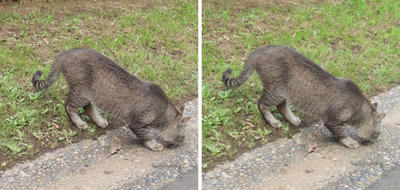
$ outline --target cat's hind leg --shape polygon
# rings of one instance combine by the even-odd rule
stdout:
[[[291,111],[287,102],[287,100],[277,106],[277,108],[282,115],[292,124],[296,126],[297,126],[301,123],[301,119],[299,118]]]
[[[265,119],[272,127],[276,128],[280,128],[281,126],[281,122],[274,117],[270,110],[271,107],[274,106],[278,105],[284,101],[286,100],[282,96],[281,97],[277,91],[271,90],[268,91],[264,89],[258,105],[260,111]]]
[[[108,125],[108,121],[100,116],[100,115],[97,111],[95,106],[91,103],[89,103],[85,108],[86,113],[89,115],[95,124],[102,128],[106,128]]]
[[[88,124],[80,118],[76,111],[78,110],[76,109],[83,107],[87,105],[89,101],[85,98],[79,96],[79,94],[71,92],[70,92],[66,100],[65,104],[65,108],[68,115],[73,124],[80,129],[86,129],[88,126]]]

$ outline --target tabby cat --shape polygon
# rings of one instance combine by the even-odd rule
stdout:
[[[65,102],[65,108],[72,123],[77,127],[84,130],[88,127],[87,123],[80,118],[76,112],[78,108],[85,108],[86,112],[99,127],[105,128],[108,124],[107,120],[101,117],[96,110],[96,107],[113,117],[117,118],[127,125],[130,130],[138,137],[144,140],[144,144],[149,148],[155,151],[160,151],[167,147],[172,147],[178,145],[184,140],[184,135],[180,132],[181,127],[185,124],[188,118],[183,118],[181,112],[173,105],[169,101],[163,90],[157,85],[151,82],[140,80],[100,53],[90,49],[78,48],[63,52],[56,57],[50,73],[46,79],[42,81],[40,79],[42,72],[38,71],[33,75],[32,82],[33,86],[39,90],[46,89],[56,81],[60,73],[62,73],[69,87],[69,92]]]
[[[281,126],[281,122],[274,117],[270,110],[271,106],[277,106],[278,109],[290,123],[297,126],[302,122],[290,109],[288,105],[292,105],[315,120],[321,120],[324,124],[339,140],[343,144],[349,148],[357,148],[360,143],[369,143],[378,137],[380,133],[377,128],[384,115],[376,112],[377,104],[371,104],[367,98],[363,95],[358,87],[352,81],[345,79],[337,78],[325,71],[310,60],[293,49],[285,46],[268,46],[257,49],[249,55],[243,69],[238,77],[234,79],[230,79],[231,69],[225,71],[222,78],[225,85],[230,88],[234,88],[241,85],[250,77],[254,70],[257,71],[259,77],[263,84],[263,91],[258,106],[260,111],[267,122],[273,127],[278,128]],[[357,129],[358,138],[354,139],[349,136],[346,130],[346,126],[351,126]]]

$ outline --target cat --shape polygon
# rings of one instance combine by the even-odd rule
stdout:
[[[324,124],[339,140],[342,144],[349,148],[358,148],[359,142],[366,144],[377,138],[380,133],[377,128],[385,114],[381,114],[376,112],[377,103],[371,104],[356,85],[352,81],[345,79],[337,78],[324,70],[310,60],[293,49],[285,46],[268,46],[257,49],[249,55],[243,69],[238,77],[234,79],[230,79],[231,69],[227,69],[223,74],[222,80],[227,88],[234,88],[240,86],[250,77],[255,69],[263,85],[263,91],[258,104],[258,108],[267,122],[273,127],[278,128],[281,126],[281,122],[274,117],[270,110],[271,106],[277,106],[277,108],[290,123],[296,126],[300,124],[301,120],[290,110],[288,105],[292,105],[300,111],[314,119],[322,120]],[[346,130],[346,126],[351,126],[357,129],[357,138],[354,139],[349,136]]]
[[[163,90],[157,85],[152,82],[140,80],[102,54],[94,50],[86,48],[75,48],[61,53],[56,57],[51,69],[50,73],[46,79],[41,81],[40,78],[42,71],[37,71],[32,78],[32,84],[38,90],[46,89],[56,81],[61,71],[69,87],[69,92],[64,105],[70,119],[74,125],[80,129],[85,129],[88,127],[87,123],[80,118],[76,112],[78,108],[85,108],[86,113],[90,116],[94,123],[100,127],[104,128],[108,126],[108,121],[100,116],[96,109],[100,109],[112,117],[117,118],[127,125],[130,130],[138,137],[144,140],[144,144],[153,151],[160,151],[167,147],[173,147],[178,145],[184,140],[184,136],[180,130],[190,118],[184,118],[179,110],[175,106],[171,104]]]

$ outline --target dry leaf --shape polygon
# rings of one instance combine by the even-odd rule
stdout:
[[[246,121],[245,123],[252,128],[255,127],[253,126],[255,125],[250,122]]]
[[[229,38],[227,36],[223,35],[223,37],[225,40],[229,40]]]
[[[57,124],[52,122],[51,125],[58,129],[60,128],[58,124],[57,126]]]
[[[317,144],[314,142],[312,142],[308,144],[307,147],[307,153],[309,154],[313,152],[317,147]]]
[[[314,171],[313,169],[306,169],[305,171],[306,173],[310,173]]]
[[[117,143],[112,143],[110,150],[109,156],[107,157],[109,157],[117,153],[121,148],[121,144]]]

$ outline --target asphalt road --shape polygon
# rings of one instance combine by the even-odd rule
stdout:
[[[368,190],[382,190],[384,189],[389,190],[393,190],[400,189],[400,166],[396,166],[395,168],[384,173],[381,179],[367,188],[365,189]]]
[[[196,169],[187,173],[183,176],[177,179],[176,181],[161,188],[161,190],[197,190],[198,186],[198,170]]]

